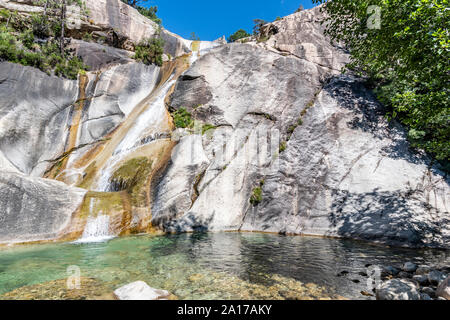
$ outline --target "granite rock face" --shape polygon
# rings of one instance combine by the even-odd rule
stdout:
[[[71,114],[71,109],[78,97],[78,86],[77,81],[66,80],[55,77],[51,77],[40,71],[33,68],[5,62],[0,62],[0,152],[7,161],[5,167],[12,167],[25,174],[34,174],[39,175],[43,173],[42,165],[45,165],[46,161],[54,158],[64,150],[65,141],[63,137],[67,135],[67,127]],[[3,165],[0,170],[4,169]]]
[[[55,163],[65,161],[67,182],[76,185],[92,177],[84,186],[100,193],[113,190],[119,192],[124,188],[110,188],[111,176],[122,162],[145,156],[150,161],[144,177],[134,177],[146,188],[139,197],[152,199],[139,206],[139,215],[152,218],[153,225],[167,231],[183,232],[197,230],[233,230],[333,236],[415,247],[427,246],[450,248],[449,179],[427,156],[410,149],[403,127],[395,123],[388,123],[384,116],[385,111],[360,79],[339,72],[348,60],[345,50],[327,39],[319,22],[321,15],[320,8],[304,11],[267,25],[262,29],[265,41],[229,44],[220,39],[215,42],[200,42],[185,40],[165,30],[161,31],[172,58],[189,52],[191,56],[169,61],[162,68],[129,62],[128,46],[155,32],[154,24],[117,0],[88,1],[88,6],[94,19],[92,23],[81,20],[73,29],[107,35],[114,28],[119,42],[106,51],[103,45],[74,40],[71,45],[95,70],[73,82],[49,76],[37,70],[4,62],[0,63],[0,174],[6,186],[11,179],[19,196],[27,190],[20,182],[32,183],[43,198],[53,196],[55,210],[65,203],[64,212],[77,210],[78,202],[66,200],[74,189],[67,187],[62,194],[53,194],[46,181],[17,174],[41,177],[51,170],[58,179]],[[196,122],[193,127],[172,132],[172,142],[169,137],[174,125],[169,113],[186,108]],[[39,216],[40,206],[20,198],[24,212],[20,219]],[[27,1],[0,1],[0,6],[21,6],[24,12],[37,9]],[[40,224],[52,235],[63,222],[54,225]],[[14,206],[5,201],[0,210],[10,213]],[[18,223],[11,229],[23,233]]]
[[[75,50],[75,54],[82,59],[84,64],[88,66],[90,71],[105,70],[112,66],[117,65],[129,63],[135,61],[131,58],[135,53],[125,50],[119,49],[102,44],[91,42],[86,42],[81,40],[71,39],[70,43],[68,47],[71,49]]]
[[[442,171],[431,165],[430,159],[410,151],[404,132],[400,127],[388,124],[384,118],[382,108],[358,80],[340,77],[330,81],[318,95],[316,101],[303,118],[303,124],[295,129],[285,152],[280,155],[280,172],[267,177],[263,189],[263,201],[256,207],[248,211],[242,229],[345,237],[384,242],[399,245],[449,247],[450,223],[448,214],[449,192],[449,182]]]
[[[268,51],[251,44],[230,44],[213,50],[198,60],[178,81],[170,103],[172,109],[186,108],[199,122],[217,127],[206,134],[199,133],[193,138],[183,138],[173,154],[167,173],[156,188],[153,209],[153,222],[171,231],[214,230],[238,230],[320,235],[355,238],[398,245],[448,247],[450,242],[450,221],[448,216],[449,190],[449,179],[426,157],[410,150],[402,127],[385,121],[383,108],[359,80],[348,76],[337,76],[333,69],[295,56],[284,56],[276,52]],[[249,202],[258,187],[263,195],[255,206]],[[274,149],[270,144],[279,137],[282,147]]]
[[[158,80],[159,74],[159,67],[133,63],[114,66],[101,73],[88,73],[85,87],[81,90],[78,82],[50,76],[33,68],[2,62],[0,68],[0,170],[16,171],[35,176],[42,176],[55,160],[65,152],[77,151],[104,138],[120,124],[137,104],[151,93]],[[77,138],[71,142],[71,135]]]
[[[295,56],[317,64],[329,70],[340,71],[343,66],[349,62],[348,53],[343,47],[335,43],[331,43],[328,37],[324,35],[325,26],[320,23],[324,17],[324,13],[321,11],[322,5],[309,10],[305,10],[287,16],[280,20],[267,24],[261,28],[262,38],[267,38],[266,41],[259,42],[259,45],[269,50],[277,50],[283,54]]]
[[[15,243],[58,239],[64,236],[64,230],[69,227],[73,213],[81,204],[87,190],[69,187],[63,183],[51,180],[25,176],[21,174],[9,173],[0,171],[0,243]]]

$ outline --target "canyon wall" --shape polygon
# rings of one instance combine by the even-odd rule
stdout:
[[[166,41],[165,53],[172,57],[161,67],[143,65],[132,60],[130,50],[141,38],[154,36],[158,26],[118,0],[86,1],[90,14],[87,19],[72,13],[71,45],[92,70],[75,81],[49,76],[35,69],[5,62],[0,63],[0,197],[0,243],[66,239],[81,235],[89,217],[110,216],[110,234],[118,235],[159,230],[172,232],[211,231],[254,231],[344,237],[396,245],[450,247],[449,178],[428,156],[410,148],[402,126],[386,120],[384,108],[366,87],[363,80],[340,71],[348,61],[348,53],[338,44],[332,44],[323,34],[320,8],[299,12],[263,27],[261,39],[246,39],[245,43],[199,42],[186,40],[163,29],[161,34]],[[28,1],[0,1],[0,7],[13,8],[25,13],[40,9]],[[120,42],[90,43],[80,38],[84,31],[97,32]],[[173,112],[189,112],[196,124],[183,128],[173,119]]]

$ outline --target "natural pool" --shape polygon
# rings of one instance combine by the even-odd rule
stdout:
[[[323,297],[335,298],[339,296],[352,299],[374,299],[361,295],[361,291],[368,291],[367,278],[363,273],[370,273],[365,266],[369,264],[382,266],[411,261],[421,264],[443,263],[449,262],[450,252],[444,251],[389,248],[352,241],[309,237],[296,237],[251,233],[206,233],[154,236],[149,235],[118,238],[102,243],[75,244],[69,243],[33,245],[0,249],[0,295],[22,287],[67,278],[67,267],[76,265],[80,268],[82,277],[94,278],[103,284],[101,290],[111,292],[120,286],[138,280],[146,281],[150,286],[170,291],[180,299],[285,299],[300,298],[315,299]],[[350,272],[345,276],[336,276],[343,270]],[[49,293],[49,298],[54,298],[53,293]]]

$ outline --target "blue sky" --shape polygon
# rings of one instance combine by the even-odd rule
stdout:
[[[192,32],[194,32],[199,36],[201,40],[214,40],[224,35],[227,37],[240,28],[244,29],[251,33],[253,26],[253,19],[259,18],[268,21],[273,21],[278,16],[282,17],[292,13],[302,4],[306,10],[313,7],[311,0],[196,0],[192,1],[186,0],[150,0],[148,5],[154,5],[158,6],[158,15],[163,21],[163,26],[167,29],[185,38],[189,39]]]

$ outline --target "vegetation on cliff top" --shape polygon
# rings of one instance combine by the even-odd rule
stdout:
[[[251,34],[247,33],[245,30],[241,29],[240,29],[236,31],[236,32],[229,36],[228,41],[229,42],[234,42],[241,39],[246,38],[251,36]]]
[[[41,3],[44,7],[43,13],[34,13],[29,16],[24,16],[20,15],[16,12],[4,9],[0,10],[0,59],[28,66],[35,67],[49,74],[53,74],[71,79],[76,79],[79,72],[87,69],[83,62],[71,52],[66,49],[65,36],[65,32],[67,20],[66,15],[67,5],[76,4],[84,9],[82,1],[68,0],[59,1],[53,0],[46,0]]]
[[[162,20],[157,16],[158,7],[156,6],[144,7],[140,5],[149,2],[149,0],[120,0],[123,2],[137,9],[139,13],[140,13],[151,20],[160,25],[162,24]]]
[[[158,36],[155,38],[145,39],[135,46],[135,52],[134,59],[148,65],[153,64],[160,66],[162,66],[163,62],[162,56],[164,52],[164,40]]]
[[[390,109],[389,118],[398,120],[408,127],[409,139],[413,146],[427,151],[448,166],[450,158],[450,38],[449,30],[450,20],[449,0],[359,0],[355,1],[341,0],[314,0],[315,4],[327,2],[324,8],[328,15],[326,32],[333,40],[345,43],[351,53],[351,63],[347,68],[368,77],[379,99]]]

